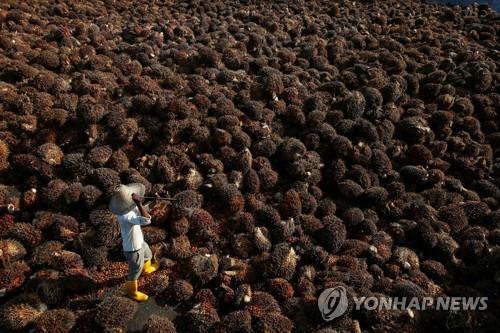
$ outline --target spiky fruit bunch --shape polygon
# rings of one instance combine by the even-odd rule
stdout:
[[[16,261],[21,259],[25,256],[27,252],[23,245],[17,241],[10,239],[6,239],[4,240],[0,240],[0,257],[2,262],[6,263]]]
[[[267,313],[257,318],[256,323],[256,327],[257,331],[266,332],[289,332],[293,330],[294,325],[292,321],[287,317],[279,313],[273,312],[275,313]]]
[[[51,332],[58,333],[68,333],[72,329],[75,324],[76,320],[74,313],[68,310],[64,309],[55,309],[44,312],[37,320],[34,327],[34,331],[38,333],[47,333]]]
[[[111,157],[113,153],[113,151],[111,147],[106,145],[104,146],[99,146],[94,148],[87,154],[87,158],[88,162],[96,167],[103,167],[106,163]]]
[[[53,259],[54,253],[63,249],[64,244],[58,241],[46,241],[32,250],[30,261],[32,265],[39,266],[47,265]]]
[[[31,305],[23,303],[5,306],[0,311],[0,326],[9,331],[20,331],[28,328],[39,318],[42,312]]]
[[[41,160],[51,165],[59,165],[62,163],[62,159],[64,154],[60,148],[55,144],[51,143],[46,143],[40,146],[39,146],[37,150],[37,154]]]
[[[191,190],[187,190],[179,193],[174,196],[174,200],[173,208],[174,218],[178,219],[188,215],[194,211],[194,209],[201,208],[202,202],[203,197],[199,194]]]
[[[21,223],[15,223],[9,231],[9,236],[18,240],[25,246],[32,247],[38,245],[42,240],[42,233],[32,225],[27,223]]]
[[[182,280],[176,280],[170,285],[169,292],[170,293],[172,298],[175,300],[179,302],[183,302],[188,300],[192,297],[193,293],[193,287],[188,281]]]
[[[233,333],[242,332],[247,333],[252,332],[252,318],[249,312],[245,310],[240,310],[229,313],[225,316],[220,323],[215,326],[214,331],[217,332],[224,332]]]
[[[12,213],[19,210],[20,206],[20,202],[21,194],[17,188],[13,186],[7,186],[0,183],[0,205],[3,209],[8,211]]]
[[[137,310],[138,306],[136,302],[128,298],[115,296],[105,298],[102,302],[97,305],[95,316],[95,321],[103,330],[120,329],[124,329],[128,321],[131,320]]]
[[[17,261],[16,262],[4,264],[5,268],[0,268],[0,285],[4,287],[1,288],[5,288],[5,291],[9,293],[16,290],[23,285],[26,280],[26,275],[30,272],[30,268],[25,261]]]
[[[2,214],[4,215],[0,215],[0,237],[5,238],[9,235],[8,234],[13,226],[15,225],[14,216],[9,214]]]
[[[98,168],[93,170],[91,174],[92,178],[95,182],[96,186],[100,188],[104,193],[108,197],[110,197],[114,191],[121,183],[120,177],[117,172],[111,169],[107,168]]]
[[[92,208],[100,201],[103,196],[103,192],[98,188],[95,186],[91,185],[87,185],[82,188],[81,197],[81,199],[86,208]]]
[[[167,318],[163,317],[159,315],[153,315],[151,316],[150,316],[143,329],[145,333],[175,333],[177,332],[175,327],[173,323]]]
[[[185,325],[187,330],[192,332],[203,333],[211,332],[210,331],[214,324],[220,321],[219,317],[216,310],[214,309],[212,305],[205,303],[198,303],[190,310],[186,314],[183,319]]]
[[[49,262],[49,266],[57,270],[63,271],[78,268],[83,268],[84,266],[83,261],[80,255],[74,252],[66,250],[60,250],[54,252],[52,257]]]
[[[94,226],[99,226],[105,224],[117,223],[116,217],[117,216],[109,211],[110,210],[104,209],[97,209],[92,211],[89,215],[89,223]]]
[[[9,159],[10,151],[8,146],[7,143],[1,140],[0,141],[0,172],[4,171],[4,170],[8,169],[9,165]]]
[[[65,296],[66,291],[62,283],[62,274],[56,270],[48,269],[41,269],[31,276],[31,279],[36,286],[37,294],[41,300],[49,305],[55,305],[62,301]]]
[[[218,257],[215,255],[194,255],[189,262],[190,269],[192,273],[201,284],[205,284],[212,280],[217,275],[219,266],[218,261]]]

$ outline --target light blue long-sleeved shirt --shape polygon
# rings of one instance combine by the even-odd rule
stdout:
[[[117,217],[120,227],[122,240],[123,250],[126,251],[135,251],[141,249],[143,245],[144,241],[143,234],[141,229],[141,225],[147,225],[151,223],[151,218],[146,218],[141,216],[137,207],[127,213],[122,215],[118,215]]]

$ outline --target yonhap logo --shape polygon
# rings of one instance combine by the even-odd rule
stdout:
[[[347,297],[347,290],[345,286],[341,285],[326,289],[321,293],[318,299],[318,307],[324,320],[329,321],[344,315],[349,307],[351,301],[352,310],[356,311],[361,309],[371,311],[377,310],[410,311],[416,310],[420,311],[429,309],[447,311],[480,311],[488,309],[488,297],[464,297],[456,296],[450,297],[446,296],[436,297],[394,297],[382,296],[378,297],[372,296],[353,296]]]
[[[324,320],[326,321],[330,321],[341,316],[345,313],[348,308],[348,303],[347,292],[344,286],[338,286],[337,287],[325,289],[321,294],[318,299],[318,306]]]

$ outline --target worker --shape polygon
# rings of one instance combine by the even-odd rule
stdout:
[[[114,191],[109,204],[109,210],[117,215],[118,220],[121,232],[123,251],[128,264],[128,274],[125,289],[127,296],[137,301],[146,301],[149,297],[138,290],[138,280],[141,273],[150,274],[157,270],[159,265],[158,263],[152,264],[152,253],[148,245],[144,240],[141,226],[151,224],[151,217],[142,202],[145,191],[144,185],[137,183],[132,183],[127,185],[121,185]]]

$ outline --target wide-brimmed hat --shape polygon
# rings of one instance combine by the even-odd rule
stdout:
[[[109,205],[109,210],[114,213],[120,215],[124,214],[130,211],[135,208],[136,204],[132,199],[132,194],[137,194],[140,196],[144,196],[145,192],[145,186],[140,183],[133,183],[126,185],[121,185],[116,188],[111,198]]]

